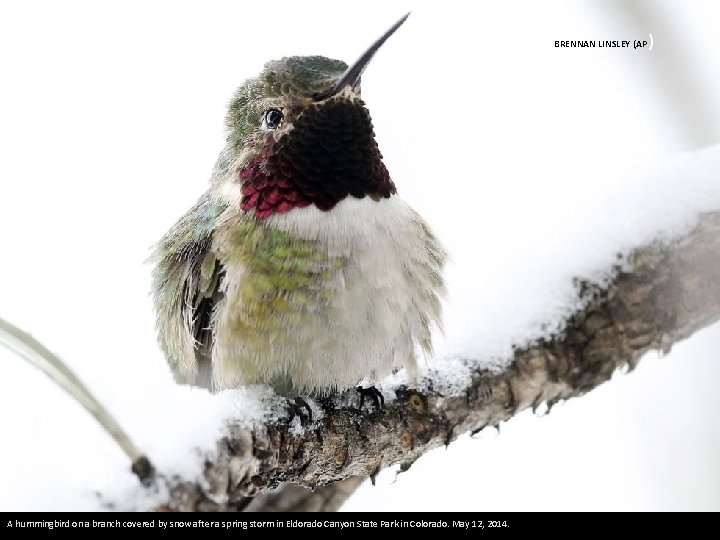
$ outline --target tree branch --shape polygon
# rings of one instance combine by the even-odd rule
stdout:
[[[720,213],[705,214],[692,232],[667,244],[657,243],[638,249],[629,256],[627,269],[618,269],[613,280],[604,288],[581,281],[577,284],[586,307],[569,318],[563,334],[515,351],[513,362],[500,374],[477,369],[464,396],[445,396],[431,389],[423,392],[398,387],[396,400],[377,413],[361,414],[346,409],[330,410],[320,422],[296,435],[285,425],[265,425],[252,431],[230,424],[228,435],[218,442],[217,454],[206,462],[202,484],[163,478],[170,491],[164,508],[175,510],[223,510],[254,509],[335,510],[362,479],[396,463],[405,469],[429,449],[447,444],[468,431],[474,432],[507,420],[523,409],[579,396],[608,380],[618,367],[634,368],[644,354],[652,350],[669,351],[672,345],[720,318]],[[281,497],[265,494],[255,502],[248,499],[286,482],[290,482],[313,489],[332,484],[326,489],[311,492],[286,487]],[[331,483],[350,478],[339,489]]]
[[[40,370],[64,390],[93,416],[101,426],[114,440],[131,461],[131,470],[145,486],[153,485],[155,471],[153,466],[147,458],[107,410],[93,395],[76,375],[62,360],[32,336],[0,317],[0,345],[9,349]]]

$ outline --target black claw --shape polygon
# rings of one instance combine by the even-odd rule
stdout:
[[[380,391],[376,387],[372,386],[368,388],[363,388],[359,385],[356,389],[360,396],[359,410],[362,411],[363,406],[367,397],[372,401],[375,411],[378,411],[385,406],[384,397]]]
[[[320,406],[325,412],[329,412],[335,409],[334,401],[332,396],[328,396],[326,397],[318,398],[317,400]]]
[[[301,397],[297,397],[292,401],[288,399],[288,409],[289,417],[288,424],[296,417],[298,417],[302,426],[306,426],[312,423],[312,410],[309,404]]]

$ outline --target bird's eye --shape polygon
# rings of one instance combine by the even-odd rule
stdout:
[[[279,109],[275,108],[270,108],[264,112],[263,117],[262,123],[264,128],[273,130],[278,128],[281,123],[283,119],[283,113]]]

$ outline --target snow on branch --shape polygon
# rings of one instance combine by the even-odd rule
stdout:
[[[502,423],[524,409],[580,396],[607,381],[619,367],[634,368],[644,354],[653,350],[669,351],[672,345],[720,318],[720,213],[704,214],[693,231],[666,244],[658,242],[635,250],[606,286],[578,281],[579,294],[587,303],[566,321],[564,333],[515,351],[512,363],[499,374],[476,368],[471,383],[462,395],[446,396],[433,389],[431,380],[425,385],[429,390],[417,391],[407,387],[396,388],[397,398],[380,411],[357,412],[346,408],[327,411],[323,418],[304,430],[294,430],[286,424],[263,425],[251,430],[230,421],[226,436],[217,442],[217,453],[205,462],[204,477],[200,483],[160,477],[165,500],[159,507],[174,510],[229,510],[246,508],[250,498],[286,482],[314,489],[349,478],[371,476],[386,467],[400,463],[402,471],[431,448],[449,444],[458,436]],[[356,478],[343,483],[350,493],[359,482]],[[320,503],[315,509],[337,508],[337,502]],[[329,498],[338,495],[326,489]]]

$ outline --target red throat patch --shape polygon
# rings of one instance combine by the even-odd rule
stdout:
[[[361,102],[339,99],[311,106],[297,118],[294,128],[276,141],[269,134],[263,142],[262,150],[238,173],[242,184],[241,208],[247,212],[254,210],[257,217],[263,219],[277,213],[282,213],[314,204],[319,210],[328,211],[347,196],[361,198],[367,195],[376,199],[389,197],[396,192],[376,143],[369,114]]]

